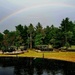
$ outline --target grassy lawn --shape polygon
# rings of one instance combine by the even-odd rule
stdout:
[[[62,60],[75,62],[75,52],[55,52],[53,53],[45,53],[45,58],[54,59]]]
[[[44,54],[44,58],[50,59],[54,59],[68,61],[75,62],[75,52],[37,52],[33,50],[28,50],[28,52],[24,52],[23,54],[19,54],[16,56],[21,57],[32,57],[39,58],[43,58],[43,54]],[[15,53],[14,55],[9,55],[11,54],[7,55],[9,54],[5,55],[7,54],[0,54],[0,57],[16,57]]]
[[[51,59],[55,59],[62,60],[75,62],[75,52],[38,52],[40,53],[33,51],[29,51],[29,52],[22,54],[18,55],[21,57],[26,57],[24,56],[29,57],[36,57],[43,58],[43,54],[44,54],[44,58]]]

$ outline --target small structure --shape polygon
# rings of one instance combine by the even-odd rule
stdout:
[[[50,46],[48,45],[37,45],[35,48],[35,49],[43,51],[53,51],[53,49],[48,47]]]

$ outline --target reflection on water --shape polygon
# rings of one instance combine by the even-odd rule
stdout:
[[[27,58],[0,58],[0,75],[75,75],[75,63],[67,62],[63,61],[51,60],[43,59],[37,58],[39,59]]]

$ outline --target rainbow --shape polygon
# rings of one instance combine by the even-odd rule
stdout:
[[[25,7],[22,9],[18,10],[11,14],[1,19],[0,22],[1,23],[7,20],[8,19],[9,19],[14,16],[23,12],[27,11],[38,8],[43,7],[49,6],[56,7],[56,6],[61,7],[73,7],[71,8],[75,7],[72,5],[61,3],[48,3],[44,4],[38,5],[33,5],[29,7]]]

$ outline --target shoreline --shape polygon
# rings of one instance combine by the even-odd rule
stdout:
[[[19,54],[21,53],[17,54],[0,54],[0,57],[26,57],[39,58],[51,59],[60,60],[64,61],[75,62],[75,52],[38,52],[31,50],[33,51],[29,50],[30,51],[26,52]]]

